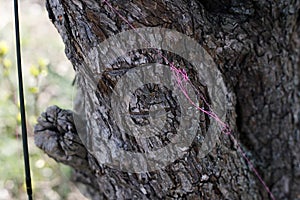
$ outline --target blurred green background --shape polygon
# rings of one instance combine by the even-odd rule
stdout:
[[[73,183],[69,181],[71,175],[71,171],[69,167],[57,163],[46,155],[34,145],[33,130],[35,124],[38,116],[42,112],[50,105],[55,105],[67,109],[72,109],[72,95],[73,89],[71,84],[75,75],[72,66],[65,56],[64,51],[64,46],[60,37],[56,30],[50,21],[44,5],[45,1],[29,0],[20,2],[21,43],[22,47],[22,59],[24,80],[25,100],[27,115],[27,122],[30,158],[34,199],[47,199],[51,200],[64,199],[84,199],[80,192]],[[13,1],[4,0],[0,0],[0,84],[1,88],[0,97],[0,200],[19,199],[27,199],[24,182],[24,170],[20,122],[19,106],[17,89],[18,87],[17,80],[15,54],[13,7]]]

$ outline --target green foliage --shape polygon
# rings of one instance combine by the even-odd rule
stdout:
[[[54,102],[50,102],[53,96],[47,92],[53,90],[53,83],[54,81],[64,87],[65,91],[60,93],[56,94],[55,98],[58,102],[66,97],[64,95],[66,91],[71,97],[72,90],[71,85],[71,80],[66,81],[66,79],[62,77],[52,70],[48,73],[51,67],[47,59],[41,58],[37,58],[29,68],[28,73],[24,73],[24,78],[25,102],[27,114],[27,125],[29,138],[30,156],[32,175],[33,191],[36,199],[53,199],[55,195],[60,199],[65,199],[71,191],[70,186],[70,168],[59,164],[49,158],[42,152],[34,146],[33,137],[33,130],[37,119],[41,111],[41,99],[45,105],[50,105]],[[0,100],[0,116],[1,120],[0,127],[0,161],[1,165],[0,176],[0,189],[3,188],[9,193],[7,199],[24,199],[26,193],[24,183],[23,154],[22,150],[20,126],[21,122],[17,89],[15,63],[10,54],[10,50],[8,45],[5,41],[0,41],[0,83],[1,87]],[[45,100],[45,96],[48,96],[48,100]],[[23,71],[27,68],[23,66]]]
[[[48,62],[44,59],[42,59],[40,58],[37,63],[37,65],[31,65],[30,69],[30,73],[33,77],[37,79],[38,77],[42,76],[46,76],[47,74],[47,70]]]
[[[0,57],[6,56],[7,52],[8,52],[8,46],[6,42],[2,41],[0,41]]]

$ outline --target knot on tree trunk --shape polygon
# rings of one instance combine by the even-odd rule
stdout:
[[[50,106],[38,119],[38,123],[35,127],[34,134],[35,132],[35,144],[44,151],[51,157],[58,161],[71,166],[77,169],[84,169],[88,167],[87,152],[86,148],[83,145],[77,133],[73,120],[73,113],[69,110],[63,110],[56,106]]]

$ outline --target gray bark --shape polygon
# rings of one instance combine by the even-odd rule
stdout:
[[[248,155],[277,199],[300,199],[300,144],[300,128],[299,75],[300,53],[299,22],[300,2],[292,0],[284,1],[245,1],[231,0],[211,1],[181,0],[125,1],[117,0],[110,3],[136,27],[163,27],[179,31],[191,37],[204,47],[214,60],[223,77],[233,108],[227,111],[226,120],[234,130],[233,134],[247,151]],[[200,141],[195,140],[185,156],[163,169],[147,173],[128,173],[100,164],[79,136],[75,127],[72,112],[52,106],[41,116],[35,129],[35,143],[51,157],[74,168],[74,181],[84,185],[86,194],[92,199],[206,199],[267,199],[268,195],[238,151],[233,141],[219,130],[219,141],[211,152],[203,158],[199,158]],[[88,71],[93,71],[94,57],[87,53],[107,38],[131,28],[104,3],[93,1],[47,0],[46,4],[50,18],[60,34],[66,46],[65,52],[78,74],[78,83],[88,90],[88,86],[83,79]],[[112,77],[107,70],[99,80],[97,95],[97,101],[106,105],[113,87],[120,76]],[[119,68],[136,67],[142,63],[141,55],[145,56],[149,62],[162,62],[152,50],[134,51],[130,54],[131,64],[123,62],[113,66],[117,73]],[[209,99],[204,83],[195,79],[191,81],[197,89]],[[134,149],[137,144],[120,138],[117,132],[111,131],[111,137],[122,144],[128,143]],[[118,125],[110,118],[103,128],[115,129]],[[205,130],[210,124],[212,119],[204,118],[199,125]],[[167,54],[174,60],[183,61],[175,55]],[[105,122],[105,116],[99,112],[97,117]],[[190,70],[188,74],[192,77],[199,73]],[[78,106],[82,103],[79,98]],[[94,139],[88,136],[89,141]],[[110,115],[109,110],[105,114]]]

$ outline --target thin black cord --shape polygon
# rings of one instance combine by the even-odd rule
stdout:
[[[28,198],[30,200],[32,200],[32,189],[31,182],[30,165],[29,158],[28,145],[27,136],[26,119],[25,106],[24,102],[23,83],[22,73],[21,58],[20,37],[19,25],[18,4],[18,0],[14,0],[14,6],[15,22],[15,26],[16,46],[17,66],[18,70],[18,76],[19,90],[20,108],[21,118],[22,132],[23,152],[24,156],[25,172],[26,186]]]

